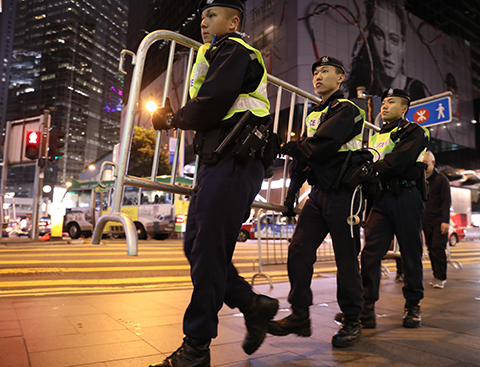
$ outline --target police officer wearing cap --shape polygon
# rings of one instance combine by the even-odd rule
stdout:
[[[302,336],[311,336],[311,328],[309,311],[313,298],[310,286],[317,250],[329,232],[332,238],[337,268],[337,300],[340,308],[346,315],[346,321],[332,339],[333,347],[346,347],[354,345],[360,336],[361,330],[359,315],[363,307],[362,289],[358,258],[360,247],[359,224],[347,224],[354,190],[335,183],[349,152],[362,148],[362,136],[365,112],[349,100],[345,99],[340,87],[345,77],[345,69],[341,61],[329,56],[324,56],[312,65],[313,83],[316,92],[322,96],[323,104],[314,107],[306,119],[305,132],[300,141],[289,142],[283,148],[283,153],[293,157],[291,173],[291,181],[284,205],[292,212],[295,196],[307,177],[312,187],[310,195],[301,212],[288,251],[288,272],[291,285],[288,300],[292,306],[292,314],[280,320],[270,322],[268,330],[270,334],[281,336],[293,333]],[[359,209],[359,214],[361,218],[361,204],[358,195],[354,198],[355,210]]]
[[[425,165],[422,161],[429,137],[428,130],[419,125],[404,118],[410,104],[410,97],[405,91],[398,89],[389,89],[383,93],[381,112],[385,124],[380,131],[371,137],[370,146],[377,151],[377,160],[375,167],[382,189],[380,196],[375,198],[366,222],[365,233],[365,245],[361,255],[361,270],[364,292],[363,296],[365,305],[360,317],[363,328],[376,328],[375,303],[379,298],[379,291],[381,272],[381,263],[395,234],[398,241],[403,262],[405,282],[403,288],[403,295],[406,300],[404,308],[403,327],[414,328],[421,326],[421,316],[419,302],[424,296],[422,257],[423,248],[422,241],[422,221],[424,213],[425,187]]]
[[[190,83],[190,99],[185,106],[174,113],[168,103],[152,114],[152,123],[156,129],[176,128],[195,131],[194,148],[202,163],[197,175],[197,182],[190,202],[184,244],[184,251],[190,263],[193,292],[190,303],[184,315],[183,330],[186,336],[180,348],[162,362],[151,366],[210,367],[210,341],[217,336],[218,314],[224,302],[231,308],[238,307],[244,315],[247,334],[243,344],[244,351],[248,354],[254,353],[264,340],[267,330],[267,324],[277,312],[278,300],[254,293],[249,283],[239,276],[231,260],[242,223],[260,189],[264,176],[264,166],[261,159],[255,155],[239,162],[232,154],[234,141],[221,152],[217,149],[244,115],[248,115],[247,125],[255,126],[270,120],[269,103],[266,92],[267,74],[260,52],[246,43],[237,32],[240,28],[243,16],[243,4],[237,0],[202,0],[199,5],[199,11],[202,15],[201,32],[205,44],[199,48]]]

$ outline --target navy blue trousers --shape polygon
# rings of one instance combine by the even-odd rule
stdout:
[[[434,277],[440,280],[447,280],[447,267],[446,246],[448,239],[448,233],[444,234],[441,233],[441,221],[435,222],[423,222],[423,229],[424,233]]]
[[[184,315],[183,328],[184,334],[193,338],[213,338],[217,337],[218,313],[224,302],[231,308],[243,306],[248,302],[252,294],[251,286],[240,276],[231,261],[241,226],[245,216],[260,189],[264,175],[263,164],[257,159],[252,158],[244,165],[236,163],[230,155],[214,166],[203,165],[198,172],[198,179],[190,202],[184,244],[184,250],[191,267],[191,277],[194,287],[190,303]]]
[[[361,255],[361,272],[363,284],[365,301],[377,301],[379,297],[379,292],[381,273],[381,262],[389,248],[395,234],[397,238],[403,263],[405,283],[403,289],[405,300],[414,302],[422,299],[424,294],[422,255],[423,251],[422,238],[422,223],[424,212],[424,204],[422,200],[420,191],[415,187],[410,188],[402,188],[398,195],[388,191],[384,192],[380,197],[376,198],[368,217],[365,229],[365,245]]]
[[[337,268],[337,299],[340,309],[346,314],[359,314],[363,307],[362,288],[358,257],[360,249],[359,225],[354,226],[354,239],[350,233],[350,227],[347,223],[347,218],[350,214],[350,207],[353,191],[342,188],[338,190],[329,189],[324,191],[313,187],[308,199],[300,214],[288,253],[288,272],[291,285],[288,300],[294,306],[312,306],[313,298],[311,288],[311,283],[316,257],[316,252],[328,233],[331,235]],[[357,194],[354,210],[354,215],[359,205],[359,198]]]

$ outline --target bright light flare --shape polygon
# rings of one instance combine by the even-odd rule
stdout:
[[[150,113],[154,112],[157,107],[157,104],[153,101],[148,101],[145,106],[146,110],[150,112]]]

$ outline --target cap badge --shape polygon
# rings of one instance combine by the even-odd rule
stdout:
[[[387,95],[392,95],[394,92],[392,88],[390,88],[387,93]]]
[[[321,62],[324,63],[329,61],[329,60],[328,56],[324,56],[323,58],[322,56]]]
[[[211,4],[215,1],[213,0],[207,0],[206,2],[207,4]]]

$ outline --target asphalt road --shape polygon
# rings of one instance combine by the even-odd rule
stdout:
[[[0,297],[82,294],[179,289],[191,289],[188,262],[183,253],[181,240],[154,241],[156,240],[139,241],[138,256],[127,256],[125,240],[103,240],[101,245],[92,245],[88,240],[33,243],[28,241],[0,242]],[[273,283],[289,281],[285,265],[288,241],[262,242],[262,275],[260,275],[258,245],[256,241],[250,240],[244,243],[238,242],[234,257],[234,262],[240,274],[250,281],[255,277],[254,284],[265,284],[270,278]],[[480,242],[461,242],[451,250],[451,258],[461,264],[480,263]],[[315,266],[315,276],[332,276],[336,272],[331,245],[328,241],[322,245],[317,254],[318,260]],[[395,271],[394,260],[387,260],[383,262],[390,271]],[[430,269],[429,257],[425,255],[424,268]],[[461,271],[460,265],[456,264],[457,269],[449,266],[449,271]],[[425,274],[430,275],[430,271],[426,269]]]

